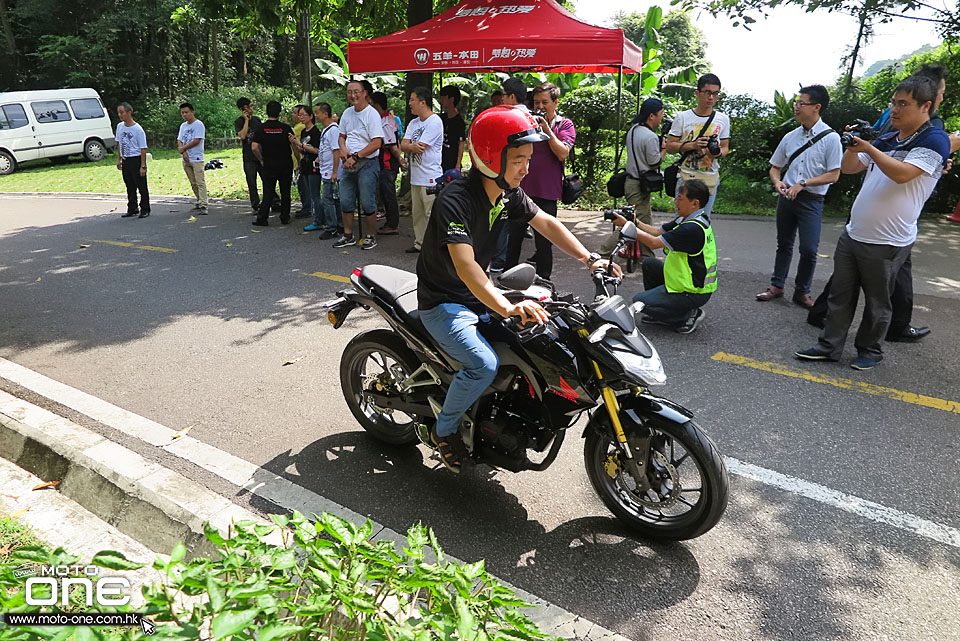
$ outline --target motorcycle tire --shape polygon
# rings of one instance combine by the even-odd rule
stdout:
[[[644,504],[635,491],[625,486],[635,481],[611,458],[617,451],[611,435],[606,429],[590,429],[585,439],[584,448],[585,465],[592,485],[608,509],[619,519],[644,538],[665,541],[687,540],[700,536],[715,526],[725,511],[729,491],[727,471],[721,455],[712,440],[691,420],[684,423],[662,423],[652,428],[655,442],[659,442],[661,456],[677,468],[693,464],[696,473],[691,480],[690,469],[679,474],[677,479],[681,488],[679,496],[659,505],[668,505],[669,509],[655,510]],[[656,471],[651,460],[648,470],[648,478]],[[686,499],[686,495],[697,498],[693,504]],[[674,456],[679,448],[684,454],[678,458]],[[693,483],[685,488],[684,483]]]
[[[392,445],[409,445],[419,442],[415,428],[421,417],[413,416],[394,410],[385,410],[362,402],[362,395],[366,385],[379,385],[388,390],[396,383],[395,365],[401,370],[405,377],[410,375],[421,365],[420,361],[408,347],[400,336],[388,330],[379,329],[362,333],[353,338],[344,349],[340,364],[341,385],[348,407],[361,426],[376,439]]]

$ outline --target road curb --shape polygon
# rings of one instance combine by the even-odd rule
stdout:
[[[232,522],[246,520],[271,525],[268,521],[193,481],[65,418],[0,390],[0,457],[46,481],[60,481],[57,489],[65,496],[130,537],[156,552],[166,555],[178,541],[186,545],[189,556],[215,556],[217,550],[203,535],[203,524],[208,521],[225,536]],[[630,641],[624,637],[501,580],[534,608],[526,614],[547,634],[577,641]],[[405,546],[407,537],[374,521],[374,540],[390,540]],[[274,531],[269,538],[272,543],[282,545],[280,531]],[[362,515],[340,514],[359,526]],[[273,500],[283,510],[289,509]]]
[[[70,421],[41,408],[32,405],[0,391],[0,456],[46,481],[59,481],[57,488],[61,493],[120,531],[157,552],[167,553],[181,540],[192,556],[211,556],[216,549],[204,536],[203,524],[208,521],[224,534],[233,521],[248,520],[264,521],[256,515],[175,472]]]

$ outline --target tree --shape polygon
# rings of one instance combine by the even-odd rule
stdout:
[[[782,5],[800,6],[808,12],[822,10],[828,12],[842,12],[858,18],[863,10],[869,5],[873,20],[882,23],[897,19],[908,19],[935,23],[942,36],[953,41],[960,37],[960,2],[951,9],[945,3],[939,7],[922,0],[671,0],[671,4],[679,6],[687,10],[698,9],[706,10],[713,15],[725,14],[734,19],[733,26],[743,25],[746,29],[757,20],[756,16],[765,18],[771,10]],[[917,13],[922,10],[929,12],[930,18]]]
[[[670,11],[664,16],[658,32],[659,37],[661,66],[665,69],[696,66],[700,72],[710,69],[706,57],[706,38],[702,30],[693,25],[686,11],[675,9]],[[638,45],[643,42],[647,14],[638,12],[631,13],[617,12],[612,19],[613,25],[624,30],[625,36]]]

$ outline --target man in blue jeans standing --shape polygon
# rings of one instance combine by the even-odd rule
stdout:
[[[339,123],[339,147],[342,161],[340,177],[340,196],[344,233],[333,245],[334,249],[358,245],[360,231],[353,235],[353,221],[358,199],[366,222],[367,233],[360,244],[362,250],[371,250],[377,246],[376,231],[376,200],[379,178],[379,155],[384,136],[381,118],[371,105],[372,87],[368,80],[352,80],[347,85],[346,90],[349,107],[344,111]]]
[[[420,319],[427,330],[442,348],[462,365],[451,384],[431,435],[444,465],[453,472],[459,472],[462,458],[457,435],[461,418],[493,381],[499,365],[498,357],[482,333],[483,326],[491,324],[489,309],[504,317],[519,316],[522,322],[543,323],[549,315],[537,302],[527,301],[513,304],[497,291],[485,272],[495,252],[500,232],[509,221],[528,223],[556,246],[591,269],[607,266],[598,254],[592,254],[555,218],[539,209],[518,186],[527,172],[534,143],[547,138],[530,114],[515,107],[502,106],[485,110],[474,119],[467,139],[473,166],[467,177],[450,182],[441,191],[432,208],[417,266]]]
[[[682,334],[693,333],[705,317],[702,309],[717,288],[718,279],[716,246],[709,218],[703,208],[710,198],[710,191],[703,181],[694,179],[678,184],[675,200],[678,215],[676,219],[659,227],[652,226],[637,220],[638,240],[651,249],[664,248],[666,259],[648,258],[642,263],[643,278],[645,291],[635,295],[633,300],[645,303],[640,319],[642,323],[667,325]]]
[[[784,136],[770,160],[769,174],[778,195],[777,212],[777,248],[774,269],[769,289],[756,295],[757,300],[763,302],[782,297],[793,255],[794,238],[798,236],[800,256],[792,301],[806,310],[814,306],[810,291],[817,258],[824,198],[830,185],[839,179],[843,151],[839,135],[820,119],[829,102],[828,91],[822,85],[813,85],[803,88],[793,104],[794,116],[801,126]]]

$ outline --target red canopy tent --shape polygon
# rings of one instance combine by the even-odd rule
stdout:
[[[366,41],[348,42],[348,62],[351,73],[416,72],[486,72],[496,70],[511,72],[539,71],[593,73],[640,72],[643,51],[623,35],[623,30],[598,27],[582,22],[553,0],[465,0],[453,8],[423,23],[395,33]]]

